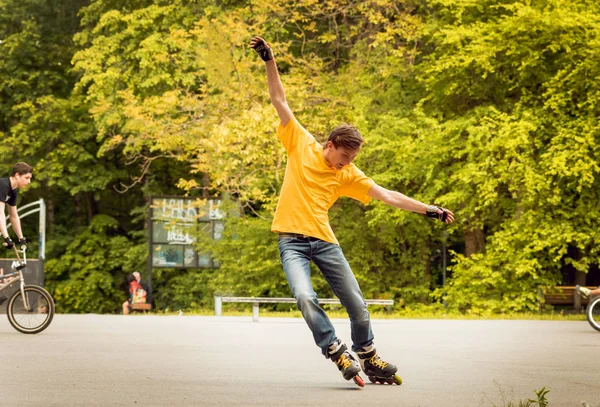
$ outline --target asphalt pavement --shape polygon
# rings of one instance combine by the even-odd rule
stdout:
[[[548,389],[549,406],[600,407],[600,334],[583,321],[467,320],[372,320],[376,344],[382,357],[399,366],[399,373],[404,382],[401,386],[367,384],[364,389],[344,380],[333,363],[323,358],[303,320],[261,317],[260,323],[246,317],[71,315],[57,315],[49,328],[39,335],[23,335],[14,330],[3,316],[0,320],[0,406],[368,406],[505,406],[535,397],[534,390]],[[349,321],[334,319],[338,336],[349,342]]]

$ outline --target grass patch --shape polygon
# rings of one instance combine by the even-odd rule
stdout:
[[[481,315],[473,314],[463,314],[455,312],[451,313],[438,309],[434,310],[430,309],[421,308],[419,309],[406,309],[389,313],[382,309],[370,309],[372,319],[425,319],[460,320],[546,320],[569,321],[586,321],[585,313],[577,314],[554,312],[532,313],[513,313]],[[228,304],[223,306],[222,311],[222,316],[237,316],[252,317],[252,308],[250,304]],[[278,311],[263,309],[261,306],[259,314],[260,318],[302,318],[301,312],[296,309]],[[325,306],[325,311],[330,318],[348,318],[347,313],[342,308]],[[215,314],[214,309],[196,309],[192,310],[183,310],[181,315],[214,316]],[[179,315],[179,310],[154,311],[153,315]]]
[[[516,402],[512,400],[512,394],[510,400],[497,382],[495,383],[499,390],[501,397],[501,404],[495,404],[489,397],[485,396],[481,402],[479,407],[482,407],[488,403],[485,403],[485,398],[489,402],[491,406],[496,407],[548,407],[548,401],[546,396],[550,391],[544,387],[540,390],[534,390],[536,397],[535,399],[531,399],[516,401]]]

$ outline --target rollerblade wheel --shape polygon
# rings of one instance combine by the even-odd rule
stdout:
[[[402,380],[400,376],[396,374],[393,377],[393,379],[397,385],[401,385],[402,384]]]
[[[364,387],[365,384],[362,378],[358,375],[353,378],[353,379],[356,384],[360,387]]]
[[[374,376],[368,376],[368,380],[369,379],[371,383],[376,383],[377,380],[376,379]]]

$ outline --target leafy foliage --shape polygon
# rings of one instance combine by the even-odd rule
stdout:
[[[139,269],[146,249],[145,245],[135,246],[125,237],[117,234],[118,223],[115,219],[105,215],[97,215],[92,220],[91,225],[77,235],[67,247],[65,253],[58,259],[51,259],[46,263],[45,272],[50,283],[48,285],[54,297],[58,312],[95,312],[99,313],[114,312],[120,309],[120,304],[127,299],[123,292],[117,289],[127,274]]]
[[[273,47],[291,108],[298,120],[321,142],[339,122],[353,122],[368,140],[355,163],[379,184],[424,202],[440,204],[455,211],[457,222],[449,228],[375,202],[366,207],[343,198],[331,210],[331,223],[366,296],[396,299],[411,306],[438,301],[455,311],[479,314],[538,310],[537,287],[579,281],[599,284],[599,234],[591,216],[599,197],[598,97],[600,8],[591,0],[497,1],[434,0],[429,2],[276,0],[270,1],[61,0],[57,2],[0,0],[0,48],[0,95],[0,170],[6,173],[15,161],[28,161],[36,167],[34,184],[24,195],[27,202],[43,197],[49,206],[48,281],[60,307],[67,312],[115,312],[120,307],[124,274],[146,265],[147,197],[151,195],[231,196],[240,204],[243,216],[229,218],[221,242],[198,239],[199,250],[211,252],[221,265],[217,270],[154,270],[154,298],[158,309],[184,309],[210,306],[213,293],[289,297],[270,226],[286,164],[285,152],[275,137],[277,117],[269,102],[263,65],[247,46],[250,36],[263,35]],[[442,287],[444,244],[451,248],[448,285]],[[315,269],[314,284],[320,295],[329,296],[329,288]],[[36,222],[24,220],[25,231],[31,236]]]

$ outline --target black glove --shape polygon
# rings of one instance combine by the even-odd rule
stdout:
[[[258,37],[256,37],[257,41],[256,42],[252,48],[256,51],[264,62],[268,61],[274,58],[274,56],[273,52],[271,48],[262,38]]]
[[[24,237],[19,240],[20,249],[24,251],[28,250],[27,249],[27,244],[28,242],[26,238]]]
[[[10,237],[8,236],[9,237],[5,237],[4,240],[3,246],[4,246],[8,249],[12,249],[14,246],[14,244]]]
[[[442,207],[438,207],[434,205],[428,205],[426,212],[426,217],[442,220],[440,221],[445,222],[448,216],[448,211]],[[438,209],[442,211],[442,214],[438,213]]]

